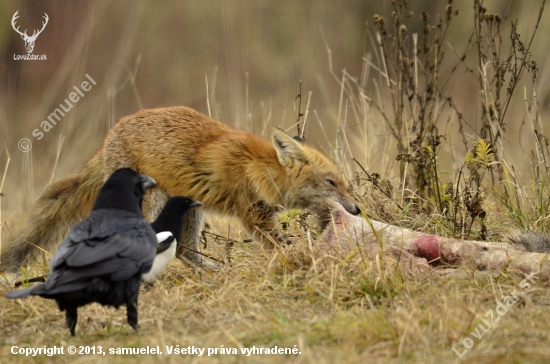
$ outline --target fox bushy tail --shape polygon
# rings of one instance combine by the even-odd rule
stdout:
[[[33,207],[23,229],[1,254],[0,261],[0,270],[4,272],[17,272],[30,258],[34,258],[43,250],[47,251],[58,244],[65,238],[70,227],[87,216],[90,212],[96,197],[103,183],[103,165],[99,151],[84,165],[78,174],[68,176],[58,181],[47,188],[37,201]]]
[[[527,251],[531,252],[546,253],[550,253],[550,236],[548,233],[544,233],[536,231],[521,231],[513,234],[508,238],[515,243],[521,245],[525,247]]]

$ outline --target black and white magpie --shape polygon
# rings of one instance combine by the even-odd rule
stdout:
[[[50,263],[50,271],[46,282],[37,286],[7,293],[7,298],[19,298],[35,295],[56,300],[60,311],[66,311],[67,326],[74,337],[77,320],[77,308],[93,302],[116,307],[125,304],[127,308],[127,320],[131,327],[137,330],[138,322],[137,302],[142,274],[150,271],[156,254],[157,240],[153,228],[144,219],[140,207],[144,192],[156,185],[151,177],[138,174],[130,169],[121,169],[114,172],[101,188],[90,215],[72,227],[67,238],[59,246]]]
[[[142,275],[142,280],[147,283],[151,284],[154,280],[168,264],[171,259],[175,256],[179,237],[180,237],[183,222],[183,218],[187,211],[191,208],[202,206],[201,202],[181,196],[176,196],[170,198],[157,218],[151,225],[157,235],[157,253],[150,271]]]

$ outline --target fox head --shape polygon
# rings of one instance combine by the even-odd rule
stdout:
[[[284,199],[290,208],[306,209],[314,213],[323,215],[332,209],[335,203],[341,204],[350,214],[357,215],[360,211],[347,189],[344,180],[338,167],[333,161],[324,154],[298,137],[292,137],[278,129],[273,129],[272,140],[279,161],[285,170],[287,178]]]

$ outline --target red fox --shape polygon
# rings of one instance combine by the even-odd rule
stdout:
[[[221,122],[210,118],[192,109],[182,106],[144,110],[123,118],[110,131],[99,150],[84,165],[78,174],[68,176],[51,185],[37,201],[23,230],[2,254],[1,263],[3,272],[14,272],[40,249],[47,249],[64,238],[70,226],[89,214],[96,196],[105,179],[118,168],[130,168],[142,174],[146,174],[157,180],[157,187],[148,191],[144,196],[142,207],[145,218],[149,221],[154,220],[170,196],[181,195],[203,202],[204,207],[190,210],[184,220],[177,256],[191,264],[201,265],[207,269],[217,269],[214,265],[203,260],[198,247],[205,209],[238,217],[246,230],[267,248],[273,241],[281,243],[285,240],[277,228],[276,215],[278,205],[294,209],[304,209],[325,216],[334,203],[339,203],[351,214],[359,214],[360,210],[347,190],[338,166],[324,154],[299,138],[293,138],[280,130],[274,128],[271,142],[253,134],[232,128]]]

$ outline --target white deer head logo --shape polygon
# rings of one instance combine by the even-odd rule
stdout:
[[[11,23],[13,28],[16,32],[20,34],[24,41],[27,53],[32,53],[34,48],[35,42],[39,34],[43,31],[47,24],[49,19],[47,14],[45,13],[44,17],[45,21],[42,24],[42,29],[37,32],[35,29],[31,37],[26,34],[27,29],[23,32],[19,31],[19,26],[16,27],[16,20],[19,16],[18,15],[18,11],[16,11],[12,18]]]

